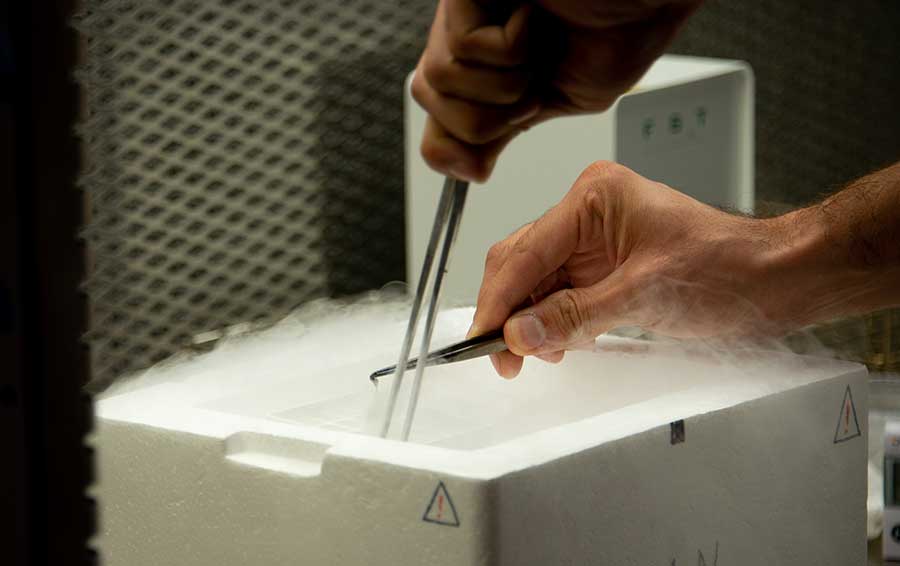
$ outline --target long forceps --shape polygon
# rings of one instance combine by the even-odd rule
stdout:
[[[390,427],[405,370],[409,357],[428,283],[439,244],[441,248],[428,305],[418,359],[426,359],[430,345],[439,302],[440,291],[452,249],[458,230],[468,190],[469,183],[448,176],[444,184],[416,291],[406,332],[396,367],[380,432],[381,437],[387,437]],[[427,364],[418,364],[415,368],[415,374],[401,436],[404,441],[408,439],[420,389],[424,369]]]
[[[456,343],[429,353],[425,360],[425,365],[429,366],[468,360],[507,350],[508,349],[503,336],[503,328]],[[371,374],[369,379],[375,382],[381,377],[395,373],[398,366],[394,365],[376,371]],[[417,368],[419,357],[408,360],[405,370]]]

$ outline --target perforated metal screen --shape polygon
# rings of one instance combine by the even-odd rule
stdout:
[[[92,252],[91,275],[85,284],[92,308],[90,336],[95,378],[99,383],[155,362],[191,342],[193,335],[239,322],[275,319],[311,297],[359,292],[403,277],[402,81],[421,51],[436,2],[430,0],[83,0],[84,12],[74,23],[87,40],[86,65],[79,71],[90,115],[81,128],[88,168],[82,177],[92,215],[85,230]],[[673,45],[674,52],[747,59],[757,75],[757,192],[762,199],[800,203],[900,154],[900,128],[896,127],[896,93],[900,91],[899,3],[871,0],[849,3],[708,0]]]
[[[92,273],[86,284],[92,307],[91,343],[95,378],[104,382],[124,372],[145,367],[191,342],[195,334],[239,322],[276,319],[301,302],[320,295],[354,292],[404,277],[402,211],[402,81],[419,54],[433,11],[430,1],[213,1],[169,0],[149,2],[88,0],[76,25],[87,39],[86,66],[79,72],[87,94],[89,119],[82,126],[88,169],[80,180],[90,198],[91,217],[85,232],[93,251]]]

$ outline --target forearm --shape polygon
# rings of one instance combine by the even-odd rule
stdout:
[[[770,276],[781,282],[780,297],[774,297],[769,308],[773,317],[786,317],[789,324],[795,326],[900,305],[900,162],[887,168],[857,180],[844,189],[816,205],[770,220],[780,241],[773,242],[771,260],[767,266]]]

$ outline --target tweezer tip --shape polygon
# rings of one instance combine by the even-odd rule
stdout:
[[[385,368],[376,371],[370,374],[369,380],[375,384],[379,383],[378,382],[379,378],[387,375],[393,372],[394,368]]]

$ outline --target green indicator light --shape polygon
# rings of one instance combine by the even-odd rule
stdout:
[[[671,134],[677,134],[681,132],[683,128],[683,121],[680,113],[675,112],[670,115],[669,120],[669,130]]]
[[[649,140],[653,133],[655,128],[655,122],[653,118],[647,118],[643,121],[641,129],[642,136],[645,140]]]

